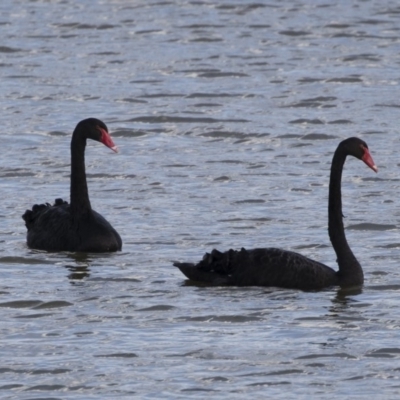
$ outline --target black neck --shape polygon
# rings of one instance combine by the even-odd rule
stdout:
[[[91,206],[88,193],[85,169],[85,156],[84,158],[86,143],[86,138],[81,135],[74,134],[71,143],[71,177],[70,198],[70,202],[73,213],[78,214],[78,213],[83,214],[91,210]]]
[[[329,204],[328,208],[329,220],[328,231],[331,242],[337,256],[337,260],[339,268],[338,275],[341,283],[348,285],[357,285],[363,283],[363,272],[361,266],[349,246],[345,235],[343,221],[341,193],[341,181],[343,168],[347,155],[343,149],[339,146],[335,153],[332,161],[329,192]]]

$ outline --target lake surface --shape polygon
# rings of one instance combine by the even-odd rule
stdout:
[[[272,398],[277,399],[398,398],[400,393],[400,265],[399,156],[400,5],[393,0],[348,1],[160,1],[2,0],[0,7],[1,141],[0,178],[1,201],[0,212],[0,399],[204,399]],[[360,290],[344,291],[334,288],[312,293],[285,289],[207,287],[187,282],[171,261],[196,261],[213,248],[276,247],[294,250],[336,268],[336,259],[327,234],[327,205],[329,170],[333,153],[340,140],[355,135],[365,140],[379,169],[378,175],[353,158],[348,160],[343,175],[343,203],[347,239],[365,271],[365,284]],[[112,254],[49,253],[27,249],[22,214],[35,203],[53,202],[57,196],[69,200],[69,149],[71,133],[79,120],[97,116],[107,124],[120,151],[118,155],[97,143],[89,142],[85,156],[92,206],[110,221],[123,238],[123,251]]]

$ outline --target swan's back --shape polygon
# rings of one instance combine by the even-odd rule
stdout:
[[[88,214],[74,217],[69,204],[61,199],[57,199],[54,205],[46,204],[38,205],[34,205],[32,210],[27,210],[23,216],[28,231],[27,236],[27,243],[30,248],[52,251],[71,251],[94,252],[104,252],[121,250],[122,245],[122,241],[119,235],[106,219],[92,209]]]
[[[192,280],[221,285],[250,286],[273,286],[287,288],[295,288],[305,290],[316,290],[338,284],[338,277],[336,272],[328,266],[308,258],[298,253],[275,248],[261,248],[249,250],[243,248],[239,251],[232,250],[222,253],[216,250],[206,254],[201,262],[196,265],[188,263],[175,263],[174,265],[180,269],[182,273]]]
[[[44,249],[52,251],[56,251],[62,248],[69,248],[73,245],[74,237],[73,230],[71,226],[70,209],[69,204],[57,198],[54,205],[47,204],[34,205],[31,210],[27,210],[22,217],[28,230],[27,237],[27,243],[30,248],[40,249]]]

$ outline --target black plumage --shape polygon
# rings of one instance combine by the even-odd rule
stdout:
[[[233,250],[222,252],[214,249],[211,253],[207,253],[198,264],[174,262],[174,266],[178,267],[185,276],[191,280],[220,285],[247,286],[272,286],[305,290],[317,290],[331,286],[338,285],[345,287],[360,285],[364,282],[363,270],[361,266],[348,245],[345,235],[343,223],[341,195],[341,180],[343,167],[347,156],[351,155],[365,162],[367,166],[377,172],[377,168],[369,152],[367,144],[359,138],[350,138],[339,143],[332,160],[329,191],[328,218],[329,225],[328,230],[330,239],[337,256],[339,271],[334,270],[326,265],[310,259],[298,253],[275,248],[265,248]]]
[[[115,151],[117,151],[106,126],[102,121],[94,118],[89,118],[78,123],[73,133],[71,143],[71,171],[70,204],[60,199],[56,199],[54,205],[47,204],[34,205],[32,210],[27,210],[22,217],[27,228],[27,243],[30,248],[53,251],[107,252],[121,250],[122,242],[120,236],[107,220],[92,209],[89,198],[86,178],[84,154],[87,138],[98,141]]]

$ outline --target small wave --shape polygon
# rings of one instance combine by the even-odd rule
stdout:
[[[261,203],[265,203],[265,200],[259,199],[247,199],[245,200],[239,200],[234,202],[234,204],[240,204],[251,203],[249,204],[254,203],[252,204]]]
[[[235,164],[245,164],[246,162],[241,160],[231,159],[227,159],[223,160],[209,160],[205,162],[210,164],[214,163],[218,163]]]
[[[293,383],[289,381],[277,381],[279,382],[274,381],[272,382],[257,382],[249,384],[245,385],[247,386],[250,387],[254,387],[271,386],[286,385],[290,385]]]
[[[364,223],[360,223],[360,224],[349,225],[346,229],[353,230],[363,230],[380,231],[384,231],[397,229],[397,225],[385,224]]]
[[[216,178],[212,181],[217,182],[230,181],[231,179],[230,177],[226,176],[221,176]]]
[[[0,46],[0,53],[13,53],[22,51],[21,49],[9,47],[7,46]]]
[[[383,358],[391,358],[398,357],[400,354],[400,349],[398,348],[381,348],[372,351],[365,354],[366,357]]]
[[[347,353],[333,353],[331,354],[312,354],[301,356],[296,358],[297,360],[306,359],[329,358],[335,358],[352,359],[356,359],[356,357],[351,355]]]
[[[244,97],[244,94],[224,93],[197,93],[195,92],[185,97],[188,98],[225,98],[225,97],[229,98],[240,97]]]
[[[144,100],[140,100],[132,98],[124,98],[120,100],[118,100],[116,101],[123,102],[132,103],[147,104],[148,102]]]
[[[198,104],[193,104],[193,107],[222,107],[222,104],[216,103],[196,103]]]
[[[116,27],[116,25],[106,24],[101,24],[97,25],[82,23],[76,23],[72,22],[70,23],[57,23],[53,24],[53,26],[61,28],[65,28],[84,29],[91,29],[100,30],[111,29]]]
[[[283,139],[295,139],[299,138],[298,139],[302,138],[302,135],[294,134],[282,134],[284,135],[280,135],[276,136],[276,138]]]
[[[200,42],[207,42],[205,43],[212,42],[221,42],[225,39],[219,38],[201,37],[197,38],[191,39],[188,41],[193,43]]]
[[[135,34],[137,35],[141,35],[152,34],[157,33],[155,34],[161,33],[164,31],[160,29],[146,29],[148,30],[144,30],[136,31]]]
[[[0,307],[11,308],[33,308],[43,303],[39,300],[16,300],[18,301],[13,301],[0,303]]]
[[[324,26],[328,28],[340,29],[344,29],[352,27],[354,25],[349,24],[337,23],[331,23]]]
[[[191,164],[169,164],[165,165],[165,167],[170,168],[182,168],[195,167],[195,165]]]
[[[336,139],[337,137],[337,136],[325,134],[319,133],[310,133],[312,134],[308,134],[301,137],[301,140],[323,140]]]
[[[221,138],[227,138],[244,139],[248,139],[252,137],[256,137],[265,136],[262,134],[249,134],[241,132],[225,131],[210,131],[197,135],[202,137]]]
[[[202,24],[197,23],[199,24],[195,24],[185,25],[179,26],[179,28],[184,29],[195,29],[212,28],[221,28],[225,27],[225,25],[215,24],[210,24],[200,23]]]
[[[199,77],[208,78],[212,78],[231,77],[248,77],[249,75],[245,73],[237,72],[209,72],[207,73],[203,73],[198,75]]]
[[[312,190],[303,188],[291,188],[290,191],[297,192],[303,192],[308,193],[312,192]]]
[[[357,77],[336,77],[327,80],[328,83],[359,83],[364,81],[361,78]]]
[[[54,262],[41,259],[30,258],[22,257],[4,256],[6,257],[0,257],[0,264],[54,264],[52,263]]]
[[[0,171],[0,177],[6,178],[23,177],[35,176],[35,173],[29,172],[25,170],[21,169],[15,169],[13,170],[12,169],[8,170]]]
[[[338,97],[330,96],[319,96],[314,98],[304,99],[296,103],[293,103],[283,107],[286,108],[303,108],[301,107],[308,108],[316,108],[323,107],[321,108],[332,107],[336,107],[336,105],[332,104],[328,105],[324,103],[329,102],[331,102],[338,99],[336,98]]]
[[[304,36],[312,34],[310,33],[312,32],[304,31],[286,30],[282,31],[280,31],[279,34],[287,36]]]
[[[182,321],[205,322],[212,322],[210,321],[219,322],[242,323],[245,323],[255,321],[259,321],[263,319],[259,317],[253,316],[231,315],[206,315],[208,316],[189,317],[185,317],[177,318]]]
[[[292,247],[297,250],[310,249],[319,249],[326,248],[330,247],[330,246],[318,243],[312,243],[305,245],[300,245]]]
[[[337,120],[329,121],[328,124],[351,124],[354,123],[350,120],[344,119],[339,119]]]
[[[376,246],[376,247],[381,248],[391,249],[392,248],[400,248],[400,243],[391,243],[389,244],[380,246]]]
[[[342,60],[346,62],[359,61],[372,61],[377,62],[381,60],[381,59],[378,55],[372,54],[359,54],[357,55],[353,55],[347,56],[342,58]]]
[[[126,122],[132,122],[155,123],[209,123],[232,122],[237,122],[235,123],[244,122],[248,122],[248,120],[242,119],[218,119],[207,117],[202,118],[200,117],[193,118],[189,117],[185,117],[167,116],[143,116],[130,119]]]
[[[166,311],[171,310],[176,308],[175,306],[165,305],[157,305],[155,306],[147,307],[145,308],[139,309],[136,311]]]
[[[43,302],[40,304],[33,307],[33,309],[49,309],[65,307],[72,306],[73,304],[69,302],[58,300],[60,301],[55,301]]]
[[[50,317],[48,316],[53,314],[49,313],[33,313],[35,314],[19,315],[18,315],[13,318],[24,319],[34,319],[46,317]]]
[[[25,385],[19,384],[8,384],[0,386],[0,390],[10,390],[20,388],[24,386]]]
[[[149,94],[138,96],[141,98],[170,98],[179,97],[183,97],[183,95],[182,94],[164,93],[159,93],[155,94]]]
[[[9,308],[14,308],[18,309],[20,308],[43,309],[47,309],[64,307],[74,305],[66,301],[55,301],[45,302],[38,300],[16,300],[18,301],[13,301],[0,303],[0,307]]]
[[[304,370],[296,369],[286,369],[282,370],[269,372],[264,372],[248,373],[240,375],[240,376],[245,377],[258,377],[269,376],[284,375],[293,374],[304,373]]]
[[[369,286],[368,288],[372,290],[382,291],[389,290],[396,290],[396,291],[400,290],[400,285],[394,284],[390,284],[392,285],[379,285]]]
[[[136,283],[141,282],[141,280],[134,278],[127,278],[129,277],[123,278],[111,278],[93,277],[95,278],[91,278],[90,281],[95,281],[114,282],[131,282]]]
[[[319,124],[323,124],[325,123],[321,120],[316,118],[317,119],[311,119],[302,118],[298,119],[289,121],[290,124],[315,124],[313,125]]]
[[[383,107],[396,108],[400,108],[400,104],[387,104],[382,103],[378,104],[375,104],[376,107]]]
[[[45,385],[47,384],[42,384],[41,385],[37,385],[24,389],[27,391],[60,391],[66,388],[66,386],[58,384],[54,384],[50,385],[51,384]]]
[[[94,357],[103,358],[134,358],[138,357],[138,355],[134,353],[112,353],[110,354],[106,354],[94,355]]]
[[[300,83],[314,83],[324,81],[324,79],[320,78],[315,78],[307,77],[303,77],[305,78],[301,78],[297,81]]]

